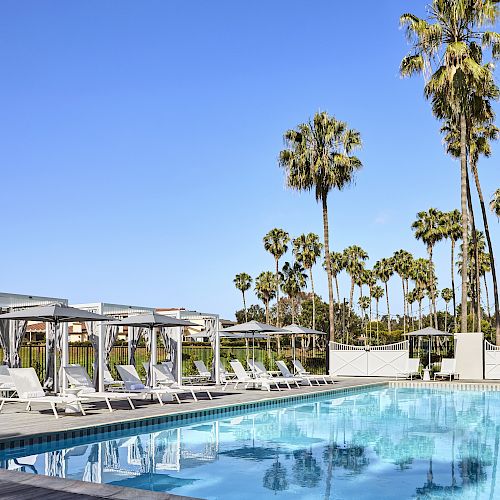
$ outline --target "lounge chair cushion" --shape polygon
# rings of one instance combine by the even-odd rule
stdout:
[[[141,383],[127,382],[125,382],[125,388],[128,390],[141,390],[145,389],[145,385]]]
[[[20,397],[25,399],[29,399],[33,398],[33,399],[37,398],[41,398],[45,397],[45,392],[43,391],[27,391],[29,392],[22,393],[21,392]]]

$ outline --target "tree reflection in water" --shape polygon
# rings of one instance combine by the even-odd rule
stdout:
[[[318,485],[322,476],[322,470],[316,459],[313,455],[312,450],[298,450],[293,452],[294,462],[293,469],[294,480],[299,486],[307,488],[312,488]]]
[[[288,489],[288,481],[286,477],[287,473],[286,469],[279,461],[279,455],[277,455],[276,460],[271,466],[265,473],[263,479],[263,486],[266,488],[275,492],[279,491],[283,491]]]

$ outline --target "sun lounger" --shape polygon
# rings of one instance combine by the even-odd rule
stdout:
[[[207,368],[203,360],[197,360],[193,362],[199,374],[200,379],[209,380],[211,379],[211,373]]]
[[[147,388],[142,382],[134,365],[117,365],[116,367],[119,374],[124,383],[124,387],[126,391],[155,396],[156,396],[161,406],[164,404],[161,396],[170,395],[180,404],[179,394],[183,393],[184,391],[178,389],[166,387],[157,387]]]
[[[9,394],[12,396],[15,392],[15,387],[11,377],[10,378],[9,369],[6,365],[0,365],[0,394],[5,394],[3,393]]]
[[[265,367],[261,362],[256,361],[252,364],[255,370],[255,375],[257,378],[271,380],[275,383],[282,383],[286,385],[288,389],[291,389],[290,384],[294,384],[299,388],[299,382],[296,378],[292,377],[274,376],[267,371]]]
[[[306,381],[311,387],[314,381],[319,387],[320,383],[320,380],[323,381],[323,379],[321,376],[309,375],[293,375],[288,368],[284,361],[278,360],[276,363],[283,377],[290,378],[290,377],[296,379],[299,383]]]
[[[222,361],[219,362],[220,376],[222,381],[225,382],[228,380],[233,380],[236,378],[236,374],[234,373],[229,372],[226,370]]]
[[[250,386],[259,387],[266,390],[270,392],[271,390],[271,385],[274,385],[279,391],[280,389],[278,384],[266,379],[261,379],[250,376],[245,370],[243,366],[240,361],[236,360],[229,362],[236,376],[236,379],[231,381],[227,380],[223,388],[224,392],[229,383],[235,383],[234,387],[236,390],[239,384],[244,384],[244,388],[246,389]]]
[[[96,391],[90,378],[86,370],[81,365],[72,365],[70,366],[65,366],[64,369],[69,383],[76,389],[81,389],[77,395],[82,398],[89,399],[104,400],[110,412],[112,413],[111,400],[126,400],[132,409],[136,409],[130,398],[137,398],[138,394],[134,393],[105,391],[103,392]]]
[[[114,379],[108,367],[106,365],[104,368],[104,387],[112,390],[115,389],[122,389],[124,385],[124,381]]]
[[[407,365],[405,371],[396,374],[396,379],[401,378],[410,378],[411,381],[414,376],[416,377],[420,375],[419,369],[420,363],[420,359],[418,358],[409,358],[407,361]]]
[[[57,404],[77,404],[82,415],[86,415],[82,405],[82,399],[76,396],[47,396],[44,391],[36,374],[34,368],[10,368],[9,373],[17,393],[19,397],[6,397],[0,398],[0,413],[6,401],[19,402],[23,402],[27,403],[26,411],[30,411],[32,404],[41,403],[50,405],[55,417],[59,418],[56,407]]]
[[[459,378],[459,374],[456,371],[456,359],[452,358],[443,358],[441,365],[441,370],[434,374],[434,380],[436,380],[436,377],[440,377],[445,378],[449,377],[450,381],[453,376],[454,380]]]
[[[293,364],[297,375],[302,376],[307,375],[311,375],[311,373],[305,370],[305,369],[300,361],[296,359],[297,360],[293,360]],[[327,385],[328,381],[335,383],[333,376],[325,374],[314,375],[318,377],[323,380]]]
[[[195,393],[206,393],[209,399],[214,399],[208,387],[202,385],[198,386],[189,384],[190,385],[179,385],[175,379],[172,373],[165,364],[158,364],[152,366],[155,373],[155,379],[157,384],[161,387],[169,387],[180,390],[185,393],[190,392],[194,400],[199,401]]]

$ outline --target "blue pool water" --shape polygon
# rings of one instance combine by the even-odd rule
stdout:
[[[471,498],[478,499],[500,498],[499,458],[500,436],[500,392],[431,389],[383,388],[334,397],[325,397],[281,407],[274,407],[217,418],[207,418],[183,425],[165,424],[152,432],[115,434],[97,443],[90,438],[3,452],[0,456],[1,467],[34,473],[160,491],[211,499],[264,499],[268,498],[335,499]]]

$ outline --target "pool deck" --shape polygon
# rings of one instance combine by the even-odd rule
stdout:
[[[25,405],[20,403],[7,403],[0,415],[0,444],[4,445],[10,442],[30,437],[96,427],[109,424],[128,422],[215,408],[231,407],[274,400],[283,400],[290,397],[319,394],[332,391],[373,385],[388,382],[390,386],[415,387],[444,387],[462,389],[485,389],[500,390],[500,381],[489,381],[423,382],[419,380],[409,381],[379,378],[342,378],[333,385],[307,386],[282,391],[236,390],[229,388],[224,392],[219,388],[213,388],[213,401],[201,395],[197,402],[185,397],[181,400],[181,404],[167,402],[163,407],[155,401],[134,400],[136,410],[131,410],[126,402],[119,401],[111,402],[115,411],[110,413],[103,402],[85,404],[86,415],[60,413],[60,418],[56,419],[48,406],[35,405],[30,413],[25,410]],[[84,483],[80,481],[69,480],[0,469],[0,498],[18,499],[25,498],[46,497],[57,500],[62,499],[114,498],[119,499],[138,498],[160,500],[188,499],[174,495],[116,487],[105,484]]]

